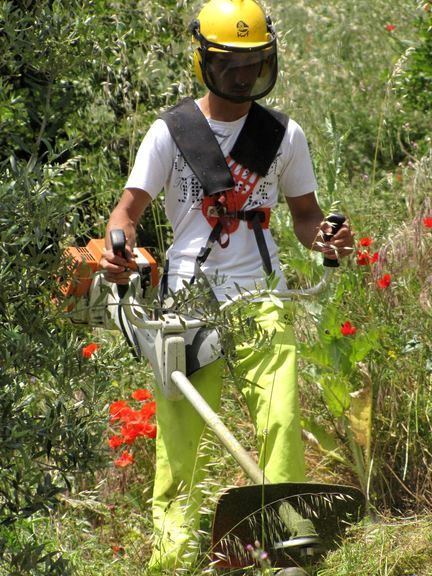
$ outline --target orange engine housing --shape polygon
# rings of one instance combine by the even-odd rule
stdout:
[[[105,244],[104,239],[91,239],[86,247],[67,247],[64,252],[67,263],[70,279],[65,283],[61,284],[61,290],[65,297],[73,296],[78,297],[84,296],[89,291],[94,275],[100,268],[99,262],[100,262]],[[152,255],[145,248],[139,247],[134,249],[135,260],[130,262],[130,266],[131,270],[149,273],[149,278],[150,284],[154,287],[158,285],[159,278],[157,264]]]

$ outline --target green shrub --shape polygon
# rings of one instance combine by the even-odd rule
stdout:
[[[106,425],[105,405],[113,392],[110,385],[130,361],[129,355],[102,334],[96,339],[106,343],[89,360],[82,356],[82,347],[94,337],[90,332],[71,326],[53,298],[60,296],[57,277],[62,271],[62,248],[72,243],[85,244],[89,236],[102,236],[107,216],[121,190],[142,134],[157,110],[177,97],[176,78],[184,76],[184,56],[174,38],[183,33],[181,11],[173,10],[175,2],[164,2],[163,11],[157,2],[107,3],[78,1],[26,0],[0,3],[0,50],[2,54],[0,94],[0,312],[2,319],[0,330],[0,574],[66,574],[65,560],[32,525],[42,526],[49,512],[57,508],[60,494],[82,488],[108,462],[103,442]],[[145,230],[147,244],[156,245],[154,226],[149,218]],[[178,67],[162,58],[169,52],[178,53]]]
[[[432,3],[420,1],[418,4],[418,11],[419,13],[414,31],[415,36],[406,52],[399,77],[397,88],[401,98],[404,108],[414,110],[418,110],[427,114],[432,112],[432,104],[430,96],[432,89]]]

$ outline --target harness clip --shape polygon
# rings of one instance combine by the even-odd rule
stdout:
[[[207,209],[207,217],[210,218],[218,218],[223,215],[226,211],[226,209],[219,205],[219,206],[214,205],[210,205]]]

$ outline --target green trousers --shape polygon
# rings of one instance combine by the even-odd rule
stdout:
[[[235,369],[256,431],[259,454],[259,464],[271,482],[305,481],[303,445],[301,438],[297,383],[295,338],[290,320],[292,303],[282,309],[269,302],[252,305],[254,321],[271,334],[275,331],[270,347],[266,346],[260,349],[240,343],[236,348],[238,359]],[[155,534],[154,550],[149,565],[149,569],[173,569],[190,565],[196,559],[199,524],[199,509],[202,502],[201,491],[199,485],[205,477],[205,466],[209,460],[209,455],[198,450],[206,424],[186,399],[178,401],[167,401],[158,390],[156,394],[157,410],[156,471],[153,496],[153,518]],[[191,382],[214,410],[219,410],[224,366],[221,359],[201,369],[190,377]]]

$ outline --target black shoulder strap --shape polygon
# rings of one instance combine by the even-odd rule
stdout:
[[[266,175],[276,155],[285,133],[288,123],[288,117],[283,113],[265,108],[254,102],[253,102],[245,123],[240,133],[230,154],[233,159],[250,170],[257,173],[261,176]]]
[[[160,116],[166,123],[173,139],[192,170],[202,185],[205,195],[211,195],[233,188],[235,184],[217,140],[206,119],[193,99],[188,97],[173,107],[164,112]],[[276,155],[285,133],[289,118],[283,113],[263,107],[253,102],[243,127],[230,153],[232,158],[246,168],[262,176],[266,175]]]
[[[186,161],[200,182],[206,195],[212,195],[233,188],[235,184],[218,142],[206,119],[193,99],[188,97],[175,106],[164,112],[160,116],[166,123],[172,137]]]

